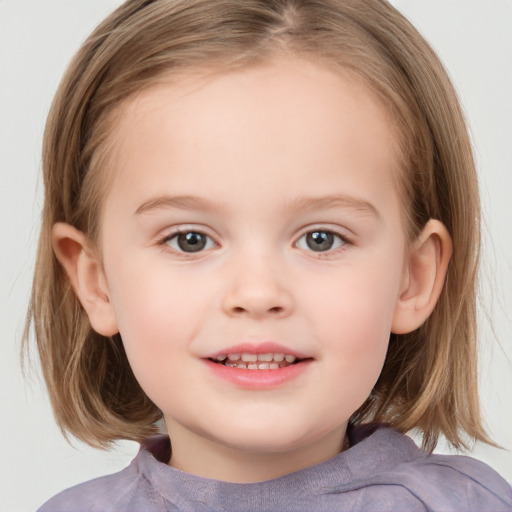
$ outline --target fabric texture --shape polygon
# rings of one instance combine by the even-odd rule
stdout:
[[[410,438],[389,427],[372,427],[354,427],[350,434],[351,447],[328,461],[272,480],[247,484],[237,484],[198,477],[175,469],[167,465],[170,455],[170,442],[167,436],[156,436],[148,439],[130,465],[119,473],[95,479],[62,492],[42,506],[38,512],[93,512],[244,511],[326,511],[396,512],[405,511],[468,512],[512,512],[512,490],[509,484],[487,465],[470,457],[429,454],[419,449]]]

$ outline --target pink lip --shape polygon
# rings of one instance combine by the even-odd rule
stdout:
[[[232,367],[227,367],[221,364],[217,364],[209,359],[202,359],[214,375],[227,381],[241,388],[255,390],[264,390],[278,387],[298,377],[308,369],[313,360],[311,359],[306,359],[295,364],[274,370],[255,370],[243,369]]]
[[[261,390],[275,388],[280,386],[298,377],[308,369],[313,360],[311,356],[301,353],[277,343],[268,341],[259,343],[244,343],[224,348],[209,355],[202,359],[214,375],[244,389]],[[292,355],[301,361],[295,364],[278,369],[270,370],[251,370],[225,366],[214,362],[217,356],[231,354],[242,354],[244,353],[255,354],[282,353],[286,355]]]
[[[310,356],[296,351],[292,349],[271,341],[265,341],[267,342],[255,343],[244,343],[224,348],[206,356],[209,359],[215,359],[218,355],[236,354],[240,354],[244,353],[255,354],[281,353],[289,355],[293,355],[298,359],[306,359],[312,357]]]

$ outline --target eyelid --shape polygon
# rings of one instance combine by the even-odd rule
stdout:
[[[300,235],[296,239],[294,246],[300,249],[313,254],[319,257],[327,257],[336,254],[341,251],[345,250],[348,246],[353,245],[353,238],[347,235],[346,230],[335,227],[323,225],[313,225],[315,226],[310,226],[302,230]],[[342,243],[337,247],[324,251],[315,251],[311,249],[303,248],[298,247],[299,241],[309,234],[313,233],[315,232],[322,232],[329,233],[340,239]]]
[[[204,227],[199,227],[191,225],[179,225],[168,230],[165,234],[158,238],[156,245],[169,250],[182,257],[198,257],[203,255],[208,251],[215,247],[219,247],[220,244],[216,241],[215,236],[209,233],[209,230]],[[170,246],[168,242],[182,234],[187,234],[189,233],[196,233],[206,237],[213,243],[213,247],[204,248],[196,252],[187,252]]]
[[[184,258],[197,258],[204,255],[207,252],[216,247],[220,247],[220,243],[217,241],[218,237],[210,232],[212,231],[204,226],[186,225],[187,224],[168,228],[167,232],[156,240],[156,244],[164,249]],[[296,237],[293,247],[313,254],[317,257],[328,257],[336,254],[344,250],[349,246],[354,244],[353,237],[347,234],[348,229],[326,225],[319,224],[310,226],[302,229],[300,235]],[[330,233],[341,240],[341,244],[337,247],[323,251],[315,251],[312,249],[298,247],[299,241],[307,235],[315,232],[323,232]],[[187,252],[180,249],[171,247],[168,242],[179,235],[188,233],[197,233],[206,237],[213,243],[213,247],[204,248],[196,252]]]

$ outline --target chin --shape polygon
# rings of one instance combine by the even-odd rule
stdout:
[[[236,423],[230,425],[229,428],[223,429],[219,436],[209,436],[211,440],[234,450],[239,451],[263,454],[268,454],[287,453],[302,449],[321,441],[328,433],[326,432],[313,432],[306,428],[299,428],[290,421],[288,424],[280,424],[275,422],[262,425],[261,422],[255,422],[249,427],[244,428]]]

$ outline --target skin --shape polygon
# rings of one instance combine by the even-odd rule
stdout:
[[[96,331],[108,335],[120,332],[133,371],[147,394],[162,411],[173,445],[172,466],[197,475],[235,482],[259,481],[283,475],[331,458],[342,450],[348,420],[368,396],[382,369],[391,331],[405,332],[419,326],[432,310],[441,287],[450,247],[441,223],[431,223],[412,250],[405,241],[396,182],[398,151],[391,123],[375,96],[352,77],[339,75],[309,62],[277,59],[264,65],[201,80],[195,78],[171,85],[162,81],[125,104],[113,141],[117,154],[112,183],[103,205],[100,250],[68,225],[56,225],[53,244]],[[249,389],[216,376],[204,359],[239,343],[255,344],[271,340],[310,358],[303,372],[276,386]],[[203,250],[187,254],[177,242],[176,231],[202,233],[208,242]],[[306,234],[316,231],[334,234],[332,247],[318,252],[310,248]]]

